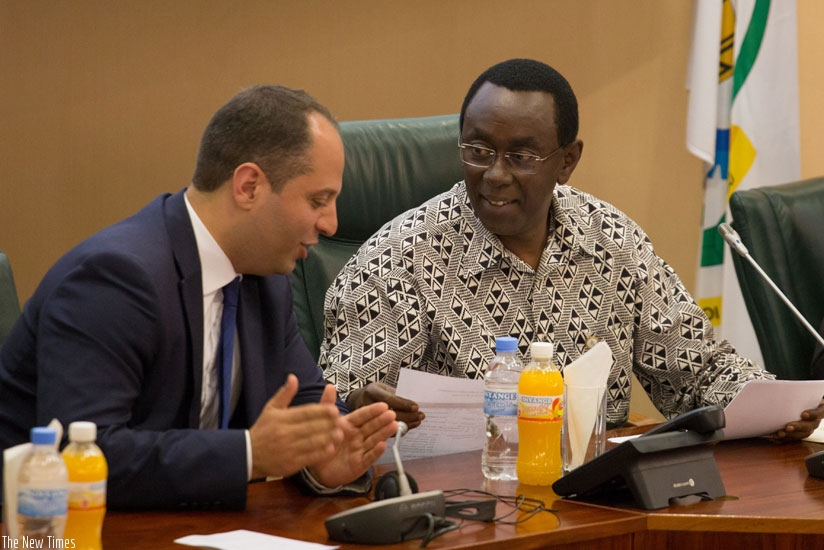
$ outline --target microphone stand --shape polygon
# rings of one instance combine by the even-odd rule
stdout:
[[[399,496],[408,496],[413,494],[407,477],[404,471],[399,451],[399,444],[402,437],[404,435],[408,432],[408,427],[406,423],[402,421],[399,421],[396,437],[393,447],[394,458],[398,474],[399,492]]]
[[[752,257],[747,248],[741,240],[739,234],[726,223],[721,223],[718,228],[719,232],[730,247],[737,253],[749,261],[749,262],[802,323],[805,327],[823,348],[824,346],[824,338],[806,319]]]

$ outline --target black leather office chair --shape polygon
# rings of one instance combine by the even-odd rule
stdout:
[[[19,302],[11,268],[8,258],[4,253],[0,252],[0,346],[2,345],[12,326],[20,314]]]
[[[343,122],[340,129],[345,149],[345,166],[342,192],[337,202],[338,230],[332,238],[320,236],[320,242],[309,250],[308,257],[298,262],[291,276],[295,310],[300,331],[310,351],[317,358],[323,334],[323,304],[326,291],[343,266],[364,242],[385,223],[400,214],[447,190],[463,178],[457,147],[459,134],[457,114],[431,117]]]
[[[818,327],[824,315],[824,176],[789,184],[737,191],[730,197],[730,208],[735,228],[754,259],[814,327]],[[733,253],[732,257],[744,300],[755,330],[766,368],[782,379],[811,379],[810,366],[815,340],[781,300],[745,259]]]

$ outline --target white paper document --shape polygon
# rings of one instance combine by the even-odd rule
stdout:
[[[331,550],[339,548],[339,546],[329,546],[315,543],[311,543],[245,530],[235,530],[235,531],[206,535],[191,535],[176,539],[174,542],[179,544],[198,547],[212,548],[220,550]]]
[[[798,381],[776,380],[754,380],[747,383],[728,405],[725,409],[725,427],[723,431],[726,439],[737,439],[770,435],[785,427],[787,423],[800,420],[802,411],[816,408],[824,395],[824,380]],[[805,440],[824,443],[824,422]],[[609,438],[610,442],[618,444],[637,437],[638,435]]]
[[[824,380],[754,380],[747,383],[728,405],[725,409],[726,426],[724,432],[726,439],[732,439],[770,435],[785,427],[787,423],[800,420],[802,411],[816,408],[824,395]]]
[[[426,417],[420,426],[410,431],[404,436],[400,445],[400,456],[405,460],[477,450],[483,448],[485,437],[485,429],[483,409],[484,381],[442,376],[409,369],[401,369],[396,391],[397,395],[415,401]],[[395,439],[390,439],[387,443],[387,450],[378,462],[384,463],[393,461],[392,447]]]

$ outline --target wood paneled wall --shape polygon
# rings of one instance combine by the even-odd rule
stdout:
[[[21,302],[29,297],[49,266],[68,249],[97,230],[132,213],[161,192],[178,190],[189,183],[201,131],[214,111],[239,90],[255,83],[278,83],[306,89],[331,108],[340,120],[436,115],[457,112],[470,82],[487,66],[509,57],[535,57],[555,66],[568,77],[579,98],[584,155],[571,183],[616,205],[636,219],[691,289],[695,278],[702,196],[702,166],[684,147],[687,94],[684,86],[690,34],[691,2],[684,0],[520,0],[517,4],[487,0],[303,0],[299,2],[268,0],[132,0],[0,0],[0,247],[12,261]],[[821,129],[824,118],[821,68],[824,55],[824,39],[818,29],[824,17],[824,5],[816,0],[799,0],[799,49],[802,125],[802,173],[807,176],[824,174]]]

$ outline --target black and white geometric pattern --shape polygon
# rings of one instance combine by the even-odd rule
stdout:
[[[495,337],[508,335],[518,338],[521,358],[526,362],[531,341],[547,341],[555,343],[555,361],[562,369],[586,351],[593,341],[604,340],[610,345],[615,361],[608,383],[608,418],[611,425],[623,423],[628,416],[632,371],[658,408],[668,417],[708,404],[726,405],[748,379],[773,377],[752,362],[736,355],[729,342],[714,342],[711,323],[686,290],[675,272],[657,255],[643,230],[616,208],[574,188],[557,184],[551,210],[549,238],[537,271],[503,247],[499,239],[482,225],[472,210],[462,181],[449,191],[401,215],[379,230],[349,261],[325,296],[325,335],[319,361],[328,379],[342,396],[375,380],[396,385],[401,366],[456,377],[481,378],[494,354]]]

